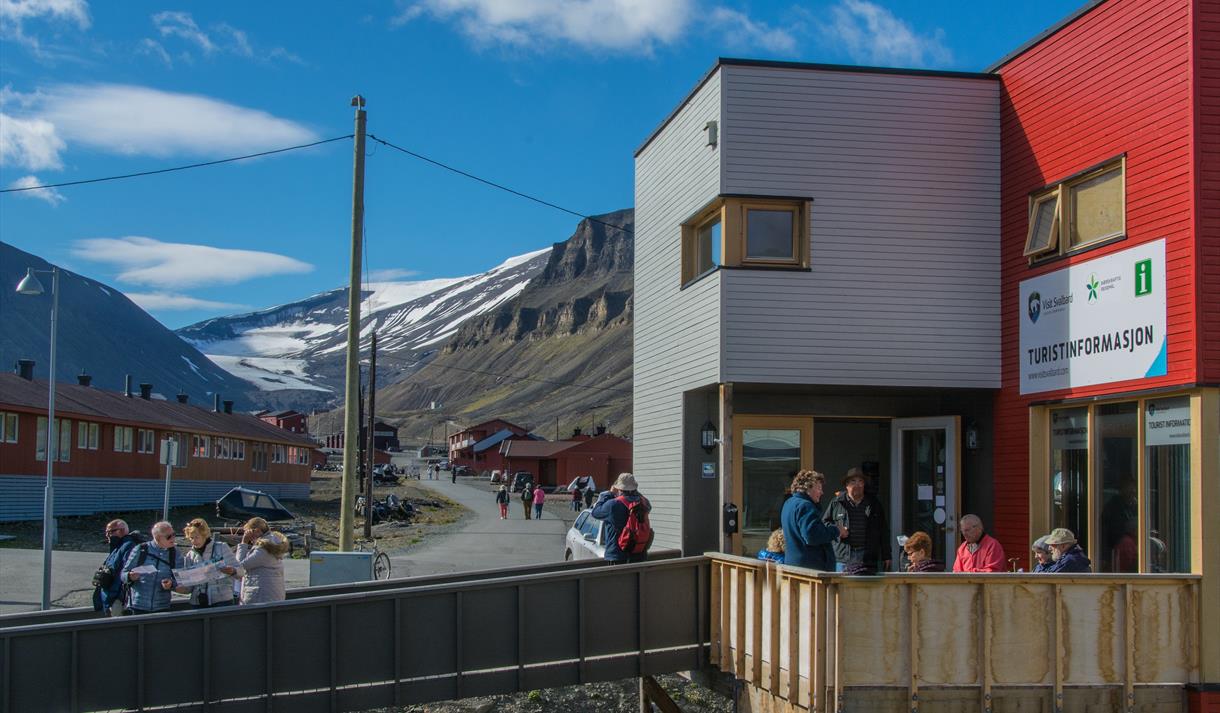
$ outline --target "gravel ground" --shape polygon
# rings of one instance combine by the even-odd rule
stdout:
[[[456,701],[433,703],[398,708],[378,709],[377,713],[592,713],[638,713],[638,679],[627,679],[619,681],[532,691],[522,694],[473,698]],[[657,676],[658,682],[684,713],[731,713],[734,707],[728,698],[676,675]]]

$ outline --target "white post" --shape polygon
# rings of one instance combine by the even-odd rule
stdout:
[[[166,473],[163,504],[163,520],[169,521],[170,495],[171,483],[173,464],[176,460],[177,449],[177,445],[176,441],[169,439],[164,439],[161,443],[161,460],[166,466]]]
[[[46,462],[46,480],[44,493],[43,532],[43,577],[41,603],[41,610],[49,610],[51,605],[51,586],[52,550],[55,539],[53,464],[59,453],[59,436],[55,418],[56,382],[56,349],[57,317],[59,286],[59,272],[57,267],[52,267],[52,303],[51,312],[48,402]]]

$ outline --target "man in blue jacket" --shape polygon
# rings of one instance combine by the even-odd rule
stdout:
[[[832,543],[848,537],[848,530],[844,525],[822,522],[822,513],[818,505],[823,493],[825,475],[811,470],[802,470],[795,475],[790,488],[792,495],[784,505],[781,514],[781,525],[786,543],[785,564],[819,570],[833,572],[836,568],[836,560]]]
[[[106,523],[104,534],[110,548],[109,555],[94,576],[94,587],[93,602],[94,610],[106,616],[117,616],[123,614],[121,571],[131,551],[138,543],[130,533],[127,523],[119,518]]]
[[[602,492],[590,515],[605,522],[603,528],[605,547],[604,559],[610,564],[618,564],[642,562],[646,560],[647,551],[636,554],[629,555],[619,548],[618,543],[619,534],[626,525],[628,518],[628,507],[617,498],[621,497],[628,502],[642,501],[646,512],[650,511],[650,504],[638,491],[637,481],[631,473],[623,473],[618,476],[610,491]],[[652,546],[650,541],[647,546]]]
[[[1047,573],[1092,573],[1091,561],[1077,543],[1074,533],[1065,528],[1055,528],[1045,539],[1045,543],[1051,550],[1052,563],[1040,571]]]

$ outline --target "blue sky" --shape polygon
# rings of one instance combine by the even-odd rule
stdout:
[[[720,56],[978,71],[1073,11],[1083,0],[990,3],[841,0],[743,3],[732,0],[426,0],[333,2],[183,3],[0,0],[0,186],[41,185],[166,167],[290,146],[352,133],[351,95],[366,96],[369,131],[398,145],[590,215],[630,206],[633,200],[633,151]],[[123,181],[0,195],[0,240],[121,288],[167,325],[175,328],[211,316],[271,306],[343,285],[348,274],[352,164],[351,142],[344,141],[252,161]],[[370,142],[366,170],[367,256],[374,279],[422,279],[473,274],[570,236],[578,219],[475,183]]]

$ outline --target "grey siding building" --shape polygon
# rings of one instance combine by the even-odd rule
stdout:
[[[691,552],[712,549],[751,553],[777,524],[787,482],[800,467],[823,471],[832,495],[847,468],[860,467],[870,476],[868,488],[886,503],[893,532],[927,529],[943,555],[963,506],[985,514],[990,485],[990,454],[977,425],[990,422],[991,397],[1000,384],[999,253],[999,84],[992,75],[722,60],[636,153],[635,470],[654,507],[658,544]],[[738,533],[724,533],[725,506],[737,507]]]

